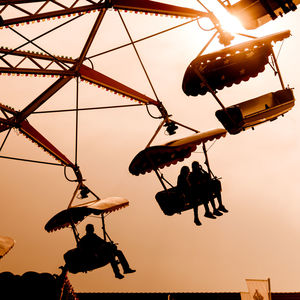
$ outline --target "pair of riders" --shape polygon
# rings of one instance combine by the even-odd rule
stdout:
[[[193,207],[194,213],[194,223],[199,226],[201,225],[198,214],[198,210],[199,202],[204,204],[205,210],[204,217],[215,219],[215,216],[221,216],[222,212],[227,213],[228,211],[225,207],[222,202],[221,191],[221,185],[220,181],[216,178],[211,178],[210,176],[202,167],[196,160],[192,164],[192,169],[191,173],[188,166],[183,166],[177,181],[177,188],[180,193],[183,194],[186,199],[190,199]],[[219,206],[216,209],[214,198],[217,198]],[[209,208],[208,203],[210,203],[213,209],[212,213]]]

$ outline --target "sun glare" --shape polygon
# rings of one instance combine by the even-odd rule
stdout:
[[[245,30],[242,25],[240,21],[235,17],[226,12],[224,13],[223,13],[219,16],[218,16],[221,26],[224,30],[229,32],[232,33],[239,33],[244,31]]]

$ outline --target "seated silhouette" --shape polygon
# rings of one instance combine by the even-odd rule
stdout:
[[[177,186],[158,192],[155,197],[160,207],[165,214],[170,216],[176,213],[180,213],[187,210],[192,209],[194,210],[194,223],[199,226],[201,223],[198,216],[198,206],[203,204],[205,208],[205,217],[215,219],[215,216],[221,216],[223,212],[229,212],[222,203],[221,190],[221,181],[214,176],[213,179],[202,167],[196,160],[192,164],[192,171],[191,173],[188,166],[183,166],[177,180]],[[216,197],[219,205],[217,209],[214,201]],[[208,203],[212,204],[213,212],[210,211]]]
[[[205,207],[205,217],[211,218],[215,218],[215,216],[221,216],[223,212],[229,212],[225,207],[222,202],[221,191],[221,182],[216,177],[212,178],[202,167],[196,160],[192,164],[192,171],[189,177],[191,183],[192,193],[192,197],[196,198],[200,198]],[[213,209],[213,213],[210,212],[208,205],[210,203]],[[217,198],[219,206],[218,205],[218,209],[215,204],[214,198]]]
[[[188,166],[183,166],[181,169],[180,173],[177,180],[177,188],[178,192],[185,200],[185,202],[190,202],[194,212],[194,223],[198,226],[202,225],[201,224],[198,214],[198,208],[199,204],[196,197],[193,196],[191,183],[190,180],[190,170]]]
[[[86,224],[86,235],[81,238],[78,244],[78,248],[72,249],[65,253],[64,257],[66,264],[66,266],[71,273],[84,272],[97,268],[102,267],[110,263],[116,278],[121,279],[125,277],[120,273],[118,265],[119,262],[123,269],[123,273],[126,274],[135,272],[135,270],[131,269],[122,251],[117,249],[117,246],[112,242],[107,242],[94,233],[94,226],[91,224]]]

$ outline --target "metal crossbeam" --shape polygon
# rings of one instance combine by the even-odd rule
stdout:
[[[69,76],[74,75],[74,71],[70,71],[74,66],[76,64],[76,60],[70,58],[55,56],[50,56],[46,54],[29,52],[4,48],[0,48],[0,54],[2,54],[0,57],[0,73],[32,74],[55,75],[65,76]],[[28,61],[32,62],[32,68],[23,67]],[[49,62],[46,66],[42,66],[46,60]]]

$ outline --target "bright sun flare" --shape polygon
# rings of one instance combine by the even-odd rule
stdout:
[[[245,30],[242,25],[240,21],[235,17],[226,12],[227,13],[223,13],[219,16],[218,17],[221,25],[224,30],[229,32],[232,33],[237,33],[241,32]]]

